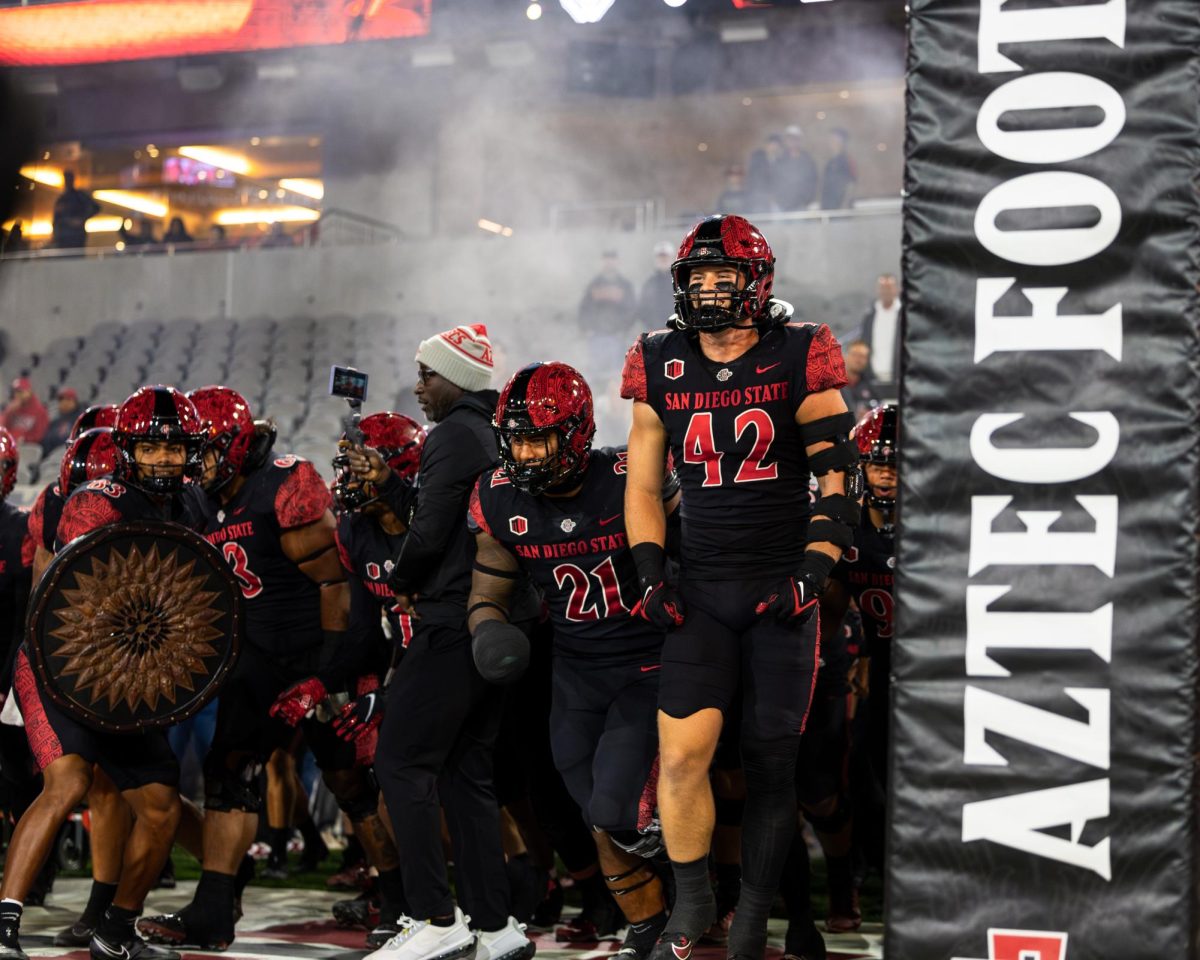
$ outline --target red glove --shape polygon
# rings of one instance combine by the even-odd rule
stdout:
[[[322,681],[315,677],[310,677],[294,685],[281,693],[271,707],[269,712],[271,717],[280,717],[290,726],[297,726],[327,695],[327,691]]]
[[[382,722],[385,700],[382,690],[375,690],[367,693],[345,705],[332,723],[336,735],[347,742],[357,742],[378,728]]]

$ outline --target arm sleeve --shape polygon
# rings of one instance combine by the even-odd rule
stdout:
[[[473,431],[460,425],[444,423],[430,433],[422,458],[419,497],[405,540],[396,559],[389,586],[402,593],[439,565],[454,535],[464,522],[471,488],[479,476],[491,463]]]
[[[361,578],[351,572],[348,576],[350,598],[349,621],[340,643],[331,648],[328,643],[322,652],[319,674],[329,687],[345,687],[353,694],[353,681],[368,672],[372,651],[379,641],[383,611],[381,601],[368,591]]]

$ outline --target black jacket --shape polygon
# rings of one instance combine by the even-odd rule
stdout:
[[[416,609],[423,622],[465,624],[466,604],[470,588],[475,546],[466,522],[470,494],[478,476],[498,461],[498,445],[490,423],[499,397],[496,391],[467,392],[452,406],[446,417],[431,430],[422,451],[416,490],[416,503],[404,542],[396,558],[388,585],[396,592],[418,594]],[[381,493],[398,516],[406,516],[412,507],[412,489],[396,479],[384,485]]]

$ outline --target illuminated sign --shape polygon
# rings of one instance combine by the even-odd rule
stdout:
[[[0,9],[0,64],[23,66],[64,65],[345,43],[358,41],[423,36],[429,31],[431,0],[185,0],[80,0]]]

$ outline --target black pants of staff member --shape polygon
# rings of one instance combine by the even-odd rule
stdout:
[[[499,810],[493,785],[493,749],[502,717],[503,690],[485,682],[475,670],[466,628],[417,623],[411,642],[392,681],[376,754],[376,771],[395,832],[405,890],[414,919],[452,915],[453,907],[441,838],[441,810],[444,806],[452,842],[460,906],[472,917],[472,927],[489,931],[501,928],[508,921],[510,893],[500,836]]]

